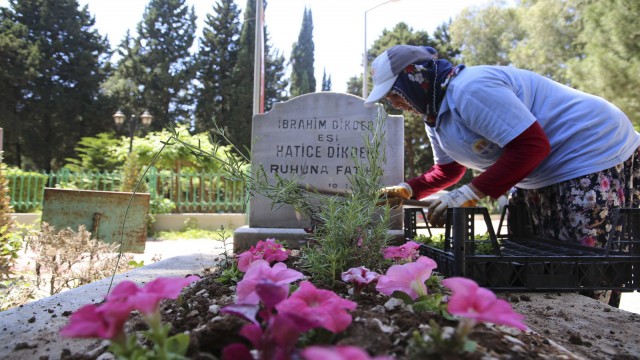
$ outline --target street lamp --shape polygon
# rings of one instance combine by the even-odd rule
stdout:
[[[363,66],[364,69],[363,74],[363,86],[362,90],[363,98],[367,99],[368,91],[368,75],[367,70],[368,66],[367,47],[367,14],[368,12],[388,3],[393,2],[397,2],[401,0],[388,0],[375,6],[369,9],[364,12],[364,43]]]
[[[133,152],[132,151],[134,134],[137,127],[138,123],[136,115],[132,114],[130,118],[129,125],[129,136],[130,140],[129,149],[129,153]],[[140,117],[140,119],[144,128],[147,128],[153,120],[153,116],[146,109]],[[119,109],[117,112],[113,114],[113,119],[119,129],[124,122],[126,117],[124,113]]]

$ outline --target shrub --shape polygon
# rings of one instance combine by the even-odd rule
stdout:
[[[58,231],[52,226],[43,221],[41,231],[27,240],[27,248],[31,250],[35,265],[36,283],[37,288],[47,288],[50,296],[63,290],[77,287],[113,275],[117,264],[120,271],[126,271],[131,268],[128,263],[132,256],[119,254],[119,244],[110,244],[91,238],[91,233],[82,225],[75,231],[69,228]]]

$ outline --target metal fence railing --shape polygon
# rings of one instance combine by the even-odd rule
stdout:
[[[153,167],[146,173],[143,184],[137,192],[149,192],[151,195],[152,207],[154,202],[169,201],[176,206],[171,212],[180,213],[190,212],[207,213],[231,213],[242,212],[244,207],[244,185],[240,182],[230,180],[227,174],[222,172],[185,172],[159,171]],[[6,176],[8,183],[12,206],[16,212],[31,212],[42,208],[45,187],[85,190],[108,191],[121,191],[123,177],[120,172],[104,172],[94,171],[72,172],[67,169],[46,173],[24,172],[9,172]]]

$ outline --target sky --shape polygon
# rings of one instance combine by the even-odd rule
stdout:
[[[332,91],[345,92],[348,78],[359,75],[363,72],[362,61],[365,44],[365,12],[367,32],[367,48],[381,35],[384,29],[390,30],[398,23],[404,20],[414,31],[425,30],[431,35],[437,26],[454,17],[463,9],[469,6],[485,4],[489,0],[450,0],[446,1],[424,0],[268,0],[265,12],[265,24],[270,35],[271,45],[280,51],[288,62],[293,43],[297,41],[300,32],[305,7],[311,9],[314,28],[313,37],[315,48],[315,76],[319,91],[324,70],[331,76]],[[81,5],[88,5],[90,13],[95,16],[97,29],[103,35],[108,35],[112,47],[118,45],[129,28],[134,36],[136,24],[141,21],[146,6],[150,0],[78,0]],[[187,4],[194,6],[197,17],[198,36],[200,36],[206,14],[212,12],[215,0],[186,0]],[[237,5],[242,9],[248,0],[236,0]],[[8,0],[0,0],[0,6],[7,6]]]

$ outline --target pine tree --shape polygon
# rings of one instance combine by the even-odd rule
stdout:
[[[290,92],[292,96],[296,96],[316,91],[316,82],[314,72],[314,55],[313,26],[312,13],[310,9],[305,8],[303,18],[302,27],[297,41],[293,46],[291,57],[292,70],[291,77],[291,85]]]
[[[9,84],[3,84],[3,95],[8,94],[0,111],[8,110],[11,115],[6,118],[14,123],[7,127],[6,138],[10,139],[8,150],[17,152],[6,158],[16,164],[21,164],[21,158],[28,160],[29,165],[45,170],[59,167],[65,158],[72,156],[76,142],[83,136],[92,135],[108,126],[113,126],[110,119],[104,119],[99,112],[100,86],[105,76],[105,53],[108,49],[108,41],[93,28],[95,23],[86,6],[80,9],[76,0],[10,0],[11,9],[3,9],[1,29],[11,29],[21,49],[13,54],[18,62],[10,71],[21,70],[25,72],[14,72]]]
[[[240,12],[233,0],[219,0],[212,9],[215,15],[207,14],[198,54],[198,66],[197,81],[200,85],[196,92],[196,100],[195,121],[196,131],[200,132],[210,128],[214,119],[220,121],[228,117],[233,110],[231,99],[233,92],[233,69],[237,61],[240,30],[239,20]]]
[[[27,39],[28,29],[25,25],[15,22],[12,18],[11,10],[2,8],[0,14],[0,124],[5,134],[4,138],[5,162],[20,167],[21,163],[22,126],[19,109],[23,108],[24,102],[22,91],[37,75],[35,69],[38,59],[38,49],[36,44],[29,43]]]
[[[193,7],[188,7],[185,0],[151,0],[145,10],[142,21],[137,25],[137,35],[133,38],[128,31],[118,50],[121,58],[117,65],[117,70],[105,85],[111,95],[118,99],[120,108],[127,114],[138,114],[147,109],[154,117],[150,130],[159,130],[169,123],[190,121],[190,85],[195,76],[194,60],[189,51],[195,39],[196,19]]]

